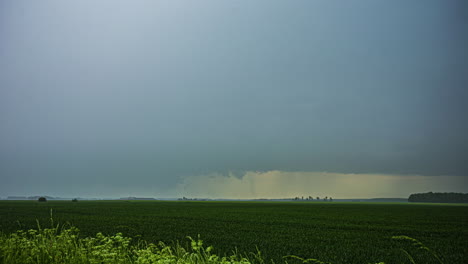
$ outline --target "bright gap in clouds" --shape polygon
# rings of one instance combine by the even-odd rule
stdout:
[[[241,178],[231,173],[226,175],[215,173],[208,175],[187,177],[178,185],[176,192],[179,197],[218,198],[243,199],[249,198],[290,198],[298,196],[331,197],[336,199],[393,197],[406,198],[412,193],[423,192],[467,192],[467,182],[466,177],[456,176],[450,176],[450,182],[447,177],[435,176],[406,175],[372,174],[352,174],[321,172],[293,172],[273,170],[274,171],[260,172],[248,171]]]

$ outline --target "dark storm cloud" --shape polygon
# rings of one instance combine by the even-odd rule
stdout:
[[[3,193],[43,191],[61,193],[90,193],[107,188],[104,194],[117,195],[124,191],[158,193],[175,186],[182,177],[232,171],[241,175],[247,171],[327,171],[339,173],[363,173],[467,176],[468,169],[467,85],[468,81],[467,9],[464,1],[391,1],[354,1],[346,3],[318,1],[189,1],[183,2],[155,1],[126,2],[122,1],[40,2],[7,1],[0,4],[0,159]],[[29,188],[22,186],[24,182],[32,183]]]

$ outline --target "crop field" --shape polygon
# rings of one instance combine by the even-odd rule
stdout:
[[[136,241],[141,239],[150,242],[163,241],[169,243],[176,241],[189,245],[188,236],[196,238],[199,234],[205,245],[212,245],[216,254],[229,255],[235,248],[240,252],[257,252],[257,247],[265,259],[280,263],[284,262],[295,263],[294,259],[282,258],[288,255],[294,255],[303,258],[312,258],[331,263],[410,263],[409,257],[401,250],[406,250],[414,259],[415,263],[440,263],[427,251],[415,248],[410,242],[392,240],[392,236],[405,235],[419,240],[441,258],[444,263],[468,263],[468,205],[364,203],[310,202],[218,202],[175,201],[171,202],[153,201],[81,201],[74,203],[70,201],[50,201],[43,203],[32,201],[0,201],[0,232],[9,233],[22,229],[37,228],[36,218],[43,227],[50,227],[50,213],[52,208],[54,223],[69,223],[79,228],[81,237],[94,236],[99,232],[110,235],[120,232]]]

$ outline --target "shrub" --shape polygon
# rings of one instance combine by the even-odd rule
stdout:
[[[72,199],[72,202],[78,202],[78,200],[79,199],[76,198]]]
[[[39,197],[38,200],[38,202],[45,202],[48,200],[44,197]]]

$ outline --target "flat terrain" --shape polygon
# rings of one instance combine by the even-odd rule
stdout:
[[[373,263],[381,261],[388,263],[410,263],[400,248],[407,250],[415,259],[416,263],[431,263],[435,260],[428,252],[416,249],[409,243],[392,240],[392,236],[405,235],[418,239],[440,256],[445,263],[468,263],[468,205],[413,204],[310,202],[203,202],[121,201],[80,201],[76,203],[69,201],[51,201],[44,203],[33,201],[0,201],[0,230],[6,234],[19,229],[37,228],[36,219],[44,226],[49,226],[50,210],[52,209],[55,223],[70,223],[79,228],[82,236],[95,235],[98,231],[109,235],[120,231],[126,236],[149,241],[179,241],[183,244],[187,242],[186,236],[197,237],[198,233],[206,245],[213,245],[216,252],[222,254],[229,253],[236,248],[241,252],[253,252],[258,248],[267,259],[272,259],[277,263],[282,262],[282,257],[291,254],[306,258],[313,258],[332,263]]]

